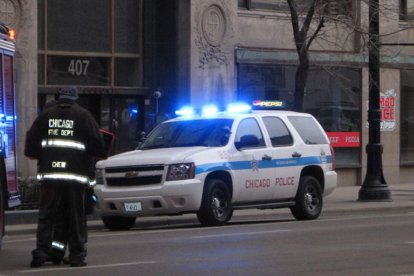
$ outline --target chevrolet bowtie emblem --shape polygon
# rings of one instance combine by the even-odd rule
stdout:
[[[128,171],[130,172],[126,172],[125,175],[126,178],[131,178],[138,177],[139,173],[138,171]]]

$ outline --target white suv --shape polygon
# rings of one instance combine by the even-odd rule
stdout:
[[[301,220],[315,219],[321,214],[323,197],[331,193],[336,186],[337,175],[334,169],[334,155],[325,132],[315,118],[309,114],[286,111],[263,111],[219,112],[213,115],[189,115],[166,121],[156,127],[151,133],[139,149],[113,156],[97,163],[95,195],[97,196],[97,208],[106,227],[112,230],[125,230],[131,228],[139,216],[168,215],[195,213],[202,225],[223,225],[231,219],[233,210],[251,208],[259,209],[289,207],[294,217]]]

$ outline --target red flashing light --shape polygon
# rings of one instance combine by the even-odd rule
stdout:
[[[13,29],[9,29],[8,34],[8,35],[11,40],[15,40],[16,34],[15,30]]]

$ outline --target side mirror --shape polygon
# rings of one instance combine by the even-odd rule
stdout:
[[[237,150],[243,149],[242,148],[255,147],[259,145],[259,140],[257,136],[255,135],[245,135],[240,138],[240,142],[236,142],[234,146],[238,149]]]

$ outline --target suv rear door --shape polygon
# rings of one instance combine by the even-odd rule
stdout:
[[[272,153],[275,170],[275,175],[274,179],[275,183],[273,198],[278,200],[281,199],[288,199],[293,198],[296,192],[299,181],[301,168],[298,166],[300,163],[301,155],[294,146],[294,139],[288,128],[282,119],[276,116],[264,116],[262,119],[270,138],[272,146]]]

